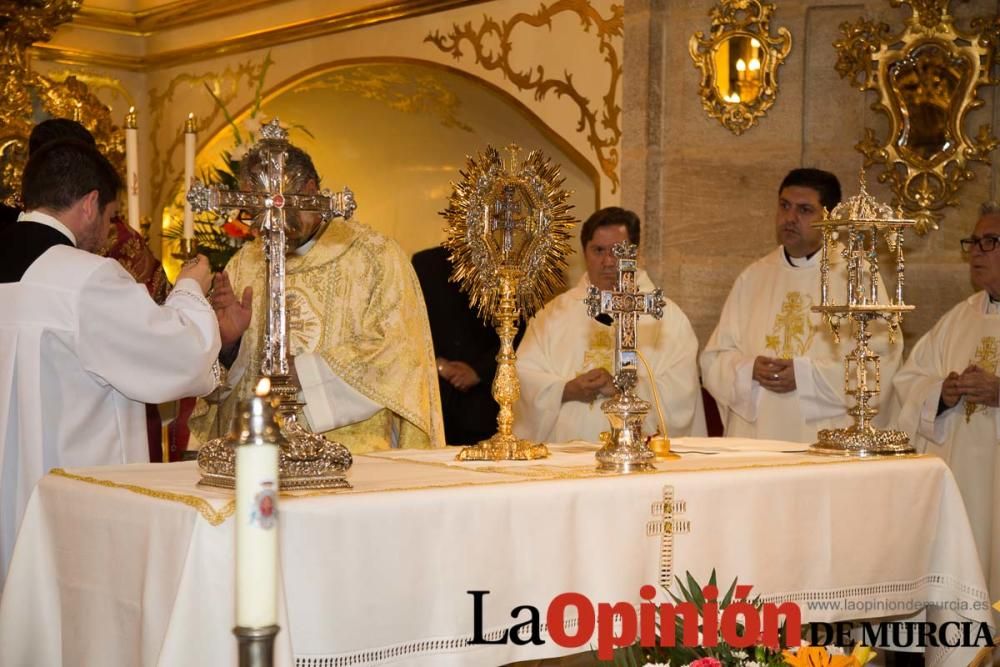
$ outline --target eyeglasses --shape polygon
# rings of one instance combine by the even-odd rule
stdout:
[[[982,252],[990,252],[996,249],[1000,241],[1000,237],[995,235],[981,237],[971,237],[960,240],[962,251],[966,253],[970,253],[974,247],[978,246]]]

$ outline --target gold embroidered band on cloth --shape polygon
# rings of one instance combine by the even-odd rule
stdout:
[[[51,469],[50,474],[78,481],[110,488],[120,489],[153,498],[181,503],[193,508],[214,527],[221,524],[235,512],[235,500],[228,500],[218,511],[206,500],[197,496],[157,490],[131,484],[126,484],[69,473],[60,468]]]

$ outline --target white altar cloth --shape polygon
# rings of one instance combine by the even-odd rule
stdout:
[[[457,463],[454,450],[396,451],[355,457],[349,491],[281,496],[282,586],[276,664],[282,667],[323,667],[363,665],[492,665],[577,652],[554,644],[467,646],[473,630],[472,590],[486,590],[484,624],[487,633],[514,625],[509,612],[518,605],[535,605],[543,615],[554,595],[574,590],[597,602],[639,601],[639,586],[658,583],[665,565],[655,506],[668,486],[685,506],[676,517],[690,522],[690,531],[673,537],[673,573],[689,571],[703,584],[714,567],[724,588],[736,577],[766,599],[790,599],[801,603],[803,622],[885,617],[888,604],[931,605],[926,619],[989,621],[987,593],[964,508],[950,471],[935,457],[847,462],[782,451],[801,448],[791,443],[758,443],[754,452],[755,441],[690,438],[674,444],[691,452],[678,461],[658,462],[658,472],[625,476],[594,473],[592,445],[554,445],[552,458],[536,462]],[[152,666],[235,665],[232,494],[198,486],[195,463],[77,469],[44,477],[29,503],[0,605],[0,666],[53,665]],[[967,664],[975,649],[929,651],[928,666]],[[806,603],[819,600],[827,608],[811,610]]]

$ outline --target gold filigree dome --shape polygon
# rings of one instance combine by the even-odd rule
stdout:
[[[454,268],[452,278],[470,295],[472,303],[484,318],[495,319],[499,303],[502,278],[513,278],[516,285],[517,308],[524,316],[534,313],[548,298],[563,286],[563,273],[567,266],[565,258],[570,251],[569,240],[571,225],[576,222],[569,214],[568,192],[561,187],[560,169],[538,151],[532,151],[522,161],[520,147],[511,144],[507,162],[492,145],[476,157],[468,157],[466,169],[460,172],[462,180],[454,184],[448,207],[442,214],[448,221],[447,238],[443,245],[449,250]]]
[[[863,169],[860,174],[859,193],[841,202],[828,215],[825,221],[845,224],[856,223],[879,223],[899,225],[909,225],[916,224],[914,220],[904,218],[901,211],[894,211],[890,205],[881,202],[868,192],[866,186],[866,176]]]

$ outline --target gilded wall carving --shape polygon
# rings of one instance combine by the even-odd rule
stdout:
[[[104,99],[121,110],[121,117],[124,118],[126,109],[136,105],[135,99],[131,92],[125,87],[121,80],[115,77],[99,74],[86,70],[68,70],[52,71],[46,73],[47,78],[60,83],[65,82],[68,78],[73,77],[87,86],[91,92],[100,97],[104,93]]]
[[[271,63],[269,54],[259,64],[249,60],[238,64],[235,68],[227,67],[222,72],[208,72],[201,74],[182,74],[173,78],[162,92],[156,88],[151,89],[149,95],[149,106],[151,113],[149,136],[152,148],[150,181],[152,194],[153,210],[158,210],[166,204],[169,194],[166,190],[169,184],[180,177],[181,168],[173,168],[175,155],[182,147],[184,139],[182,122],[178,122],[169,145],[163,146],[156,140],[164,119],[175,103],[179,92],[194,93],[198,99],[208,95],[203,86],[208,85],[224,105],[230,105],[240,94],[240,88],[252,90],[264,71]],[[213,127],[221,120],[222,112],[218,105],[213,105],[211,112],[197,117],[197,128],[200,133]]]
[[[428,74],[413,76],[411,71],[407,76],[398,66],[384,66],[377,68],[352,68],[332,71],[294,86],[291,92],[307,92],[313,90],[328,90],[334,93],[345,93],[380,102],[395,110],[406,113],[424,113],[438,117],[445,127],[454,127],[471,133],[474,129],[459,118],[460,101],[456,95],[436,78]]]
[[[617,192],[620,181],[618,172],[621,131],[621,108],[616,101],[622,74],[622,67],[618,47],[624,31],[624,6],[613,4],[607,19],[586,0],[561,0],[550,5],[542,5],[535,14],[519,13],[502,22],[486,15],[478,28],[468,21],[463,25],[453,24],[447,35],[435,30],[424,39],[459,60],[465,56],[462,49],[464,42],[473,50],[475,62],[487,71],[500,71],[518,90],[534,92],[535,99],[541,101],[550,93],[571,100],[579,110],[578,132],[587,132],[587,140],[594,152],[602,171],[612,184],[612,193]],[[519,70],[510,62],[514,47],[513,33],[518,27],[551,28],[553,17],[569,12],[578,16],[586,32],[593,30],[598,43],[597,47],[609,69],[607,91],[598,104],[593,104],[575,85],[572,74],[566,71],[561,78],[546,77],[545,67],[539,64],[527,70]],[[580,77],[595,76],[591,71]]]

